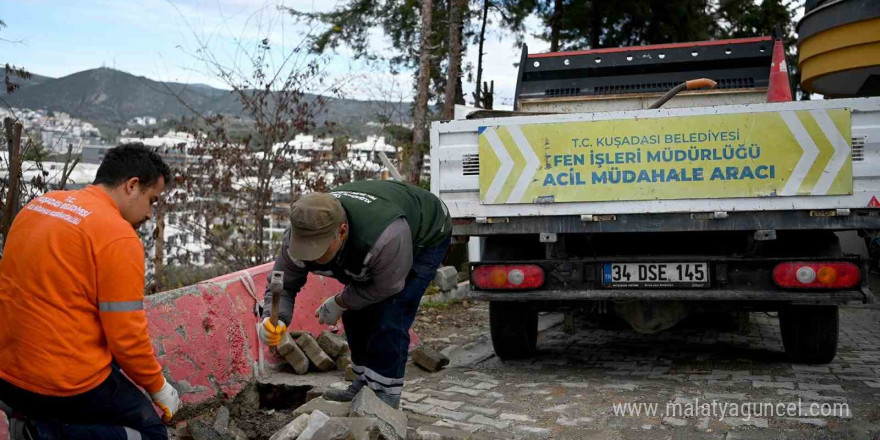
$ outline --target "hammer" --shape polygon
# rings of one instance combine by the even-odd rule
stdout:
[[[270,313],[270,323],[274,326],[276,326],[278,321],[279,306],[281,294],[283,287],[283,271],[273,271],[271,276],[270,285],[270,290],[272,294],[272,299]]]

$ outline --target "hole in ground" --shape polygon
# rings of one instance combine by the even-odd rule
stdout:
[[[263,383],[257,383],[257,391],[259,395],[259,406],[263,409],[288,410],[295,409],[306,403],[307,393],[314,387],[307,385],[294,385]]]

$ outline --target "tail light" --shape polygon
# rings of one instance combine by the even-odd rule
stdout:
[[[789,288],[825,289],[848,288],[853,287],[859,284],[861,280],[861,271],[855,264],[847,262],[785,262],[777,265],[773,271],[773,278],[778,287]]]
[[[478,288],[485,289],[533,289],[541,287],[544,282],[544,271],[539,265],[483,265],[477,267],[473,270],[472,277],[475,284]]]

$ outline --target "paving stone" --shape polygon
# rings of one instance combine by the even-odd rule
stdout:
[[[302,414],[310,414],[317,410],[330,417],[345,417],[349,415],[351,402],[342,402],[328,401],[321,397],[319,397],[308,402],[302,405],[293,411],[293,416],[298,416]]]
[[[734,380],[751,381],[755,381],[770,382],[774,379],[769,375],[746,375],[744,376],[733,376],[732,379]]]
[[[401,396],[402,399],[405,400],[412,402],[417,402],[422,399],[423,399],[428,396],[427,395],[422,393],[416,393],[412,392],[402,391]]]
[[[349,415],[353,417],[372,417],[378,420],[380,429],[383,435],[390,440],[402,440],[406,438],[407,430],[407,419],[405,414],[398,410],[392,408],[380,400],[370,388],[365,386],[360,390],[351,403],[351,410]]]
[[[270,440],[296,440],[299,435],[305,430],[309,423],[309,414],[301,414],[270,437]]]
[[[692,374],[688,376],[688,380],[692,381],[707,380],[725,380],[731,376],[727,374],[718,374],[712,373],[714,374]]]
[[[501,409],[495,408],[491,408],[487,406],[477,406],[468,404],[464,404],[460,409],[468,412],[482,414],[486,416],[496,416]]]
[[[564,382],[559,384],[561,385],[561,386],[569,388],[591,388],[592,386],[588,383],[580,383],[568,382]]]
[[[346,353],[336,358],[336,369],[339,371],[346,371],[351,365],[351,358],[349,353]]]
[[[475,433],[483,427],[480,425],[471,424],[449,420],[441,420],[431,424],[434,426],[445,427],[459,429],[472,433]]]
[[[510,422],[491,418],[485,416],[480,414],[476,414],[466,421],[473,423],[482,425],[486,425],[492,427],[496,429],[504,429],[510,426]]]
[[[830,373],[831,371],[829,367],[825,366],[814,366],[793,364],[791,368],[796,372],[802,372],[825,373]]]
[[[768,422],[766,419],[758,418],[752,418],[748,419],[740,418],[724,418],[723,421],[726,424],[734,427],[747,426],[751,426],[759,428],[768,428]]]
[[[604,389],[615,389],[622,390],[633,391],[638,388],[638,385],[631,383],[625,383],[623,384],[606,384],[599,387],[599,388]]]
[[[323,426],[316,431],[311,438],[314,440],[345,440],[351,433],[349,427],[338,419],[331,418],[323,424]]]
[[[561,426],[576,426],[592,424],[594,421],[594,419],[590,417],[586,417],[576,418],[570,419],[564,416],[560,416],[556,421],[557,424]]]
[[[502,420],[522,422],[535,422],[536,420],[531,417],[527,415],[522,414],[506,413],[501,413],[499,417]]]
[[[313,336],[309,333],[305,333],[298,338],[297,337],[296,343],[302,350],[311,362],[321,371],[328,371],[336,368],[336,364],[334,360],[323,351]]]
[[[377,440],[383,437],[380,429],[378,420],[373,418],[359,417],[345,417],[343,418],[331,418],[330,422],[337,421],[347,427],[349,434],[340,440]],[[318,440],[318,435],[317,433],[313,440]]]
[[[790,382],[771,382],[759,381],[755,380],[757,381],[752,381],[752,386],[756,388],[777,388],[794,389],[794,383]]]
[[[434,405],[410,402],[405,400],[401,400],[401,409],[419,414],[428,414],[429,411],[435,407]]]
[[[779,389],[776,394],[785,395],[792,395],[797,396],[803,399],[806,399],[822,401],[840,402],[844,402],[847,400],[845,398],[838,396],[829,396],[821,395],[819,392],[810,390],[797,390]]]
[[[678,427],[686,426],[687,425],[687,421],[683,419],[670,417],[665,417],[662,419],[662,423],[668,425]]]
[[[213,429],[220,433],[223,433],[228,431],[229,424],[230,420],[230,414],[229,409],[225,406],[221,406],[217,411],[215,415],[215,419],[213,425]]]
[[[306,374],[308,371],[309,363],[309,359],[296,343],[288,334],[283,334],[281,343],[277,347],[278,352],[294,369],[297,374]]]
[[[301,434],[295,440],[312,440],[314,434],[326,424],[331,418],[320,411],[314,411],[309,415],[308,424]]]
[[[554,406],[549,408],[546,408],[542,411],[546,412],[566,413],[568,410],[577,406],[577,404],[575,403],[571,403],[567,404],[562,404]]]
[[[475,438],[471,432],[456,429],[437,426],[421,426],[416,431],[419,440],[470,440]]]
[[[823,419],[817,418],[786,418],[786,420],[791,420],[799,423],[812,425],[816,426],[823,427],[827,426],[827,422]]]
[[[798,388],[804,390],[827,391],[832,391],[845,392],[841,385],[835,384],[827,384],[805,383],[798,383]]]
[[[232,440],[233,437],[228,433],[218,433],[208,422],[199,420],[192,420],[188,422],[187,427],[191,436],[195,440]]]
[[[707,417],[703,417],[698,420],[698,421],[696,425],[695,425],[698,430],[707,430],[709,429],[709,425],[710,419]]]
[[[421,344],[410,352],[414,363],[418,366],[429,372],[435,372],[440,370],[450,362],[449,358],[425,344]]]
[[[450,419],[458,421],[463,421],[467,419],[471,414],[466,412],[450,410],[442,407],[434,407],[424,414],[428,415],[437,416],[435,417]]]
[[[832,368],[832,372],[836,374],[862,374],[860,375],[869,374],[874,374],[871,368],[867,367],[847,367],[843,368]]]
[[[325,330],[317,337],[317,342],[320,348],[328,355],[332,358],[335,359],[342,355],[348,351],[348,344],[344,337]]]
[[[482,390],[469,388],[465,388],[460,386],[454,386],[444,390],[444,392],[464,394],[473,397],[478,397],[486,393]]]
[[[445,392],[426,388],[423,391],[431,396],[443,399],[455,399],[460,398],[460,395],[453,393]]]
[[[705,393],[704,398],[708,400],[745,400],[747,397],[745,393]]]
[[[550,430],[545,428],[538,427],[532,426],[525,426],[517,425],[513,427],[518,431],[533,435],[543,438],[547,438],[550,434]]]
[[[356,380],[357,379],[357,375],[353,370],[353,368],[351,364],[350,364],[346,366],[344,375],[344,379],[347,381],[352,382]]]
[[[434,406],[438,406],[443,408],[451,410],[455,410],[464,405],[465,402],[451,401],[429,397],[420,402],[422,403],[429,404]]]
[[[451,291],[457,287],[458,281],[458,272],[454,266],[442,266],[436,270],[436,274],[433,282],[441,291],[446,292]]]

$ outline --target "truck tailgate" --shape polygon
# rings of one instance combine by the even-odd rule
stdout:
[[[858,209],[880,206],[880,99],[872,98],[596,113],[524,116],[433,123],[431,133],[431,189],[446,203],[453,217],[482,219],[548,216],[653,214],[675,213]]]

